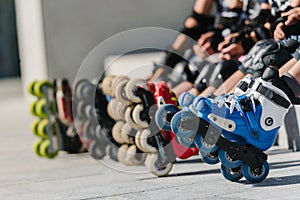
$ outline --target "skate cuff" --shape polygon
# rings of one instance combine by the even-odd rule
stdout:
[[[270,88],[263,86],[263,84],[257,81],[251,81],[249,88],[250,88],[255,91],[261,94],[278,105],[286,109],[288,109],[290,107],[291,103],[283,97],[282,96],[278,94]]]

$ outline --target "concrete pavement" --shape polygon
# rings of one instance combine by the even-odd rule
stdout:
[[[34,118],[29,113],[27,104],[22,95],[20,80],[6,80],[0,82],[0,111],[1,126],[0,137],[0,199],[101,199],[217,199],[300,199],[300,152],[295,153],[285,150],[274,148],[269,151],[270,174],[264,182],[257,184],[250,184],[243,179],[239,182],[233,183],[224,179],[219,170],[219,165],[212,166],[199,162],[196,157],[185,161],[180,160],[175,164],[170,176],[163,178],[157,178],[147,172],[144,166],[138,167],[126,167],[107,158],[100,162],[94,160],[87,154],[70,155],[62,153],[54,160],[41,159],[33,153],[31,146],[35,138],[30,131],[30,124]]]

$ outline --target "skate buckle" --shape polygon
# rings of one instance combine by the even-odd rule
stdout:
[[[236,125],[234,121],[218,116],[214,114],[209,114],[208,117],[211,121],[223,129],[227,131],[232,132],[236,129]]]

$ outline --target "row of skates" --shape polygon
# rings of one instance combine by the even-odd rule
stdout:
[[[177,97],[165,81],[149,82],[142,79],[131,79],[125,76],[113,76],[107,75],[98,80],[83,79],[76,82],[74,86],[72,101],[70,97],[71,92],[70,88],[62,90],[68,81],[42,82],[33,82],[29,88],[30,93],[38,97],[37,101],[32,104],[31,109],[32,113],[40,118],[33,126],[33,133],[41,138],[34,146],[36,153],[41,156],[51,158],[55,157],[60,149],[74,154],[88,150],[94,159],[101,160],[107,155],[113,160],[128,166],[137,165],[145,165],[149,172],[159,177],[168,175],[177,159],[187,159],[193,156],[198,156],[204,163],[213,164],[221,163],[220,170],[225,179],[232,181],[237,181],[243,178],[253,183],[262,182],[269,174],[268,156],[264,151],[268,150],[273,144],[285,115],[292,104],[285,93],[263,78],[252,79],[248,77],[242,80],[236,87],[235,92],[214,98],[196,97],[188,93],[184,93]],[[66,144],[70,144],[75,137],[80,148],[69,150]]]

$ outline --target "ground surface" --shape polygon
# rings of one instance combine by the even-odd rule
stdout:
[[[274,149],[268,153],[270,154],[269,160],[271,169],[268,177],[264,182],[257,184],[250,184],[243,179],[236,184],[225,180],[220,173],[218,165],[210,166],[193,159],[176,163],[169,177],[163,178],[156,178],[147,172],[144,167],[127,167],[105,158],[103,162],[98,162],[91,158],[88,154],[70,155],[62,153],[54,160],[41,159],[33,154],[31,147],[34,138],[30,132],[30,124],[33,120],[28,111],[28,105],[22,96],[20,80],[0,81],[0,110],[1,128],[0,137],[0,199],[116,199],[248,199],[300,199],[300,152],[296,153]],[[111,167],[119,169],[114,171]]]

